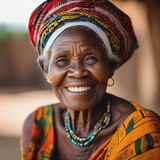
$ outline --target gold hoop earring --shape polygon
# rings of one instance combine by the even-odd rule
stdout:
[[[51,81],[48,77],[47,81],[50,85],[51,83]]]
[[[48,75],[46,78],[46,79],[49,84],[51,84],[51,81]]]
[[[114,84],[114,79],[113,78],[109,78],[108,81],[110,81],[111,79],[112,83],[108,83],[107,81],[107,86],[112,87]]]

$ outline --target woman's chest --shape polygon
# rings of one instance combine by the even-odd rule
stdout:
[[[101,135],[96,137],[93,142],[88,145],[83,147],[79,146],[76,145],[71,142],[66,135],[66,132],[64,135],[60,133],[58,133],[58,135],[54,138],[56,138],[55,141],[54,159],[57,160],[88,160],[93,154],[97,153],[99,154],[100,152],[98,151],[103,150],[103,144],[104,144],[109,141],[107,140],[111,137],[105,134],[101,134]]]
[[[88,160],[92,155],[94,151],[94,149],[90,147],[83,148],[79,148],[76,146],[73,147],[72,145],[65,144],[61,147],[59,146],[55,146],[55,150],[54,154],[55,160]]]

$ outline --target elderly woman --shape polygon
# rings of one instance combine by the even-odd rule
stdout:
[[[159,116],[152,112],[143,108],[135,102],[131,102],[116,96],[106,93],[107,86],[113,85],[107,82],[113,75],[115,70],[128,60],[137,46],[137,41],[129,17],[110,2],[106,0],[50,0],[43,3],[32,13],[29,24],[29,35],[34,46],[39,54],[38,61],[39,65],[47,80],[52,86],[60,102],[61,103],[41,107],[32,113],[26,120],[23,127],[22,144],[22,159],[33,160],[39,159],[44,160],[54,159],[61,160],[101,160],[105,159],[110,160],[127,159],[132,159],[136,160],[143,159],[151,159],[158,160],[160,157],[160,123]]]

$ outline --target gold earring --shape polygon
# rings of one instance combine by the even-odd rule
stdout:
[[[109,78],[107,84],[107,86],[112,87],[114,84],[114,79],[113,78]],[[110,79],[112,82],[113,83],[110,82],[109,84]]]
[[[46,79],[49,84],[51,84],[51,81],[48,75],[46,78]]]

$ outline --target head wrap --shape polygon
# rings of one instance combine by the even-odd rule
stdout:
[[[43,3],[34,10],[30,18],[29,25],[29,36],[34,46],[40,55],[46,53],[53,42],[58,35],[67,28],[73,26],[80,25],[85,26],[96,32],[98,36],[102,39],[108,51],[108,55],[110,59],[112,59],[115,63],[117,68],[123,64],[123,63],[129,59],[133,52],[137,47],[137,42],[132,26],[130,18],[123,12],[107,0],[48,0]]]

